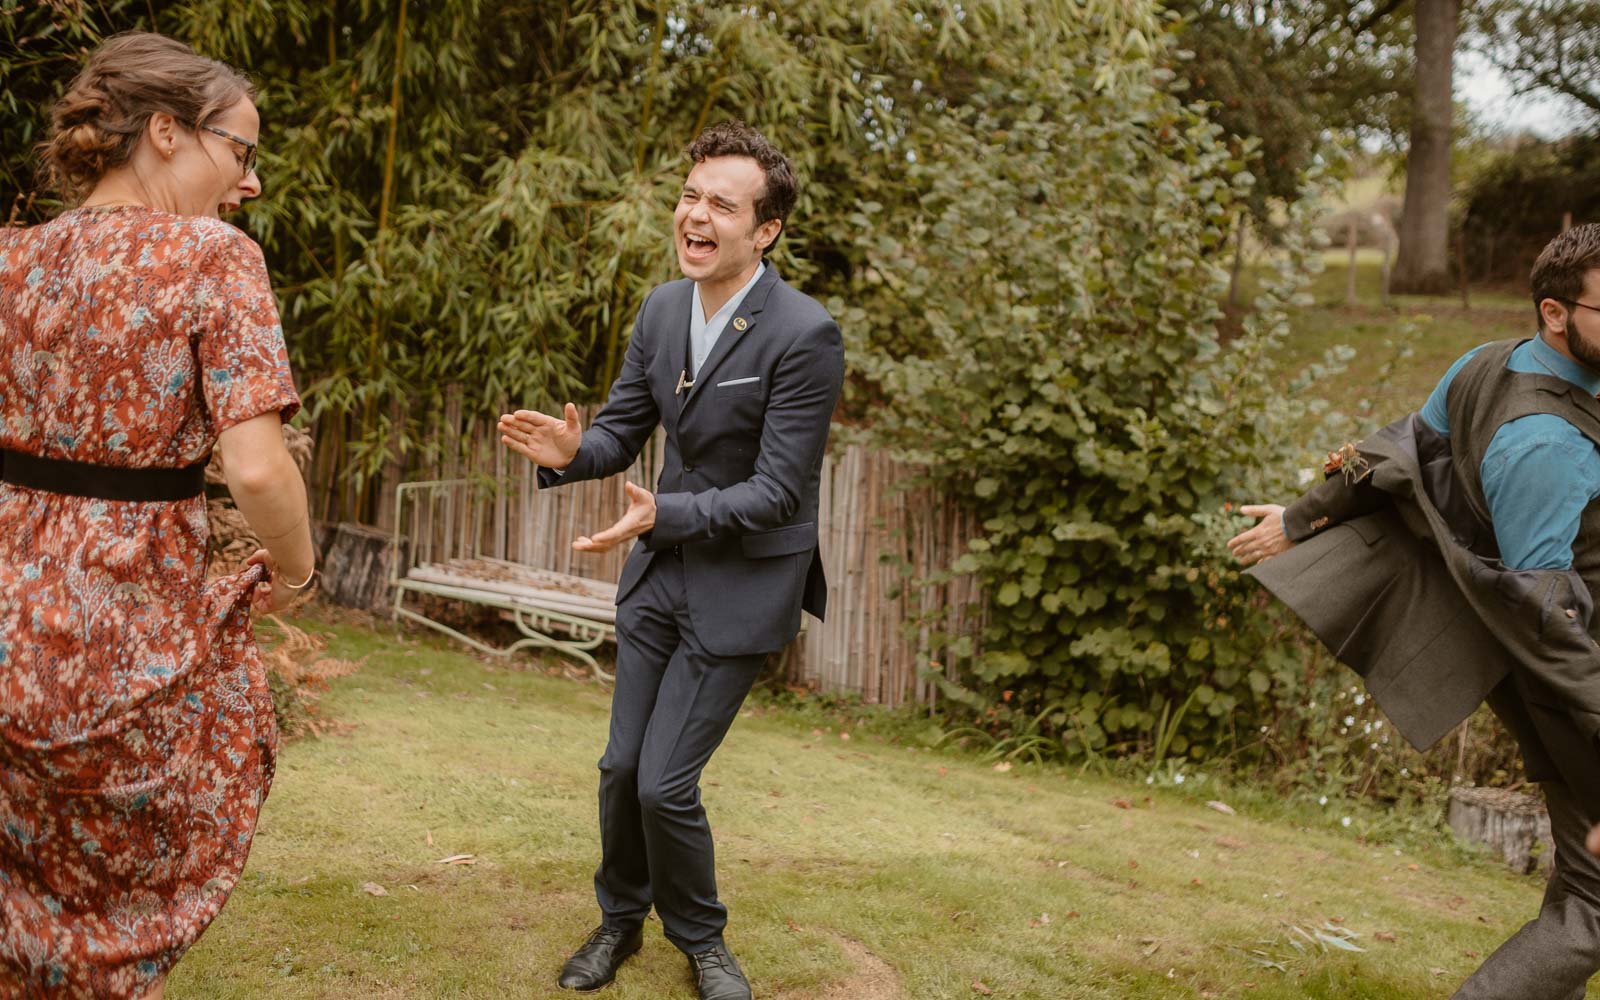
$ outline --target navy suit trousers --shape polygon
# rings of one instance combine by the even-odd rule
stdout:
[[[683,563],[674,553],[657,552],[641,583],[625,597],[617,612],[617,664],[608,744],[600,763],[599,802],[603,857],[594,882],[605,925],[625,929],[641,924],[654,904],[667,938],[687,954],[702,950],[721,940],[727,912],[717,897],[712,836],[700,798],[699,777],[732,723],[766,660],[765,654],[731,657],[710,655],[697,640],[688,614]]]

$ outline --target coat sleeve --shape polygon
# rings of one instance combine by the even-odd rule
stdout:
[[[765,531],[783,525],[798,511],[804,484],[819,464],[829,434],[832,414],[842,389],[844,362],[842,339],[838,326],[827,318],[798,338],[776,365],[752,477],[726,488],[658,495],[655,528],[646,536],[645,547],[655,550],[693,542]]]
[[[1283,519],[1285,532],[1291,542],[1299,543],[1328,528],[1385,508],[1392,503],[1386,493],[1374,487],[1370,472],[1349,476],[1345,470],[1339,469],[1329,473],[1323,482],[1317,485],[1286,507]]]
[[[633,464],[660,421],[660,413],[648,383],[649,354],[644,319],[651,298],[647,296],[636,320],[618,377],[610,388],[605,405],[590,426],[584,431],[578,452],[565,470],[539,469],[540,488],[591,479],[602,479],[626,470]]]

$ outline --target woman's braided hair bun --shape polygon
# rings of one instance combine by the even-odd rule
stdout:
[[[49,136],[38,147],[47,183],[64,195],[77,196],[92,188],[107,172],[130,161],[152,115],[164,112],[191,129],[245,98],[255,98],[254,88],[242,74],[224,63],[200,56],[184,43],[155,33],[131,32],[110,37],[96,50],[52,110]]]

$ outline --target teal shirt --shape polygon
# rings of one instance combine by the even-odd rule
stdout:
[[[1573,563],[1572,546],[1576,540],[1583,511],[1600,492],[1600,451],[1581,431],[1557,414],[1534,414],[1505,423],[1495,432],[1480,467],[1480,479],[1503,562],[1508,569],[1569,569]],[[1600,394],[1600,376],[1560,354],[1537,335],[1515,348],[1506,365],[1510,371],[1558,376],[1592,395]],[[1446,401],[1449,384],[1484,344],[1455,361],[1425,403],[1420,415],[1434,430],[1448,437],[1450,432]]]

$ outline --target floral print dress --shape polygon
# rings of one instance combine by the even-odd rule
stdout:
[[[241,874],[273,768],[277,737],[264,669],[251,628],[248,597],[262,570],[205,581],[207,521],[203,496],[174,502],[110,501],[44,492],[0,483],[0,997],[137,997],[170,968],[219,912]],[[0,449],[117,467],[185,467],[207,458],[221,430],[271,411],[288,419],[299,406],[261,251],[237,229],[219,220],[122,206],[73,210],[31,229],[0,229]]]

